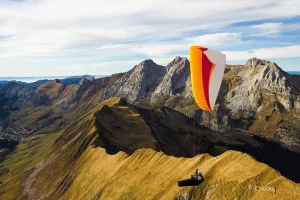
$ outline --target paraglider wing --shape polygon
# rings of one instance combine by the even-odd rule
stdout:
[[[201,109],[207,111],[212,111],[216,101],[219,92],[223,77],[225,68],[226,59],[225,55],[200,46],[190,46],[190,63],[192,86],[193,94],[196,102]]]

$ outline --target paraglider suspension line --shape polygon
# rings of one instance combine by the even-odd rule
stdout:
[[[192,118],[193,120],[193,142],[192,140],[193,144],[193,153],[195,157],[195,137],[194,124],[194,118]]]

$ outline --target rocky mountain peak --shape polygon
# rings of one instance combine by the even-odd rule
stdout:
[[[152,64],[156,65],[156,63],[151,59],[147,59],[143,61],[142,60],[141,64],[148,65],[154,65]]]
[[[78,85],[81,86],[85,84],[86,83],[88,83],[95,80],[95,77],[88,75],[86,75],[82,77]]]
[[[270,61],[258,59],[259,58],[253,58],[249,60],[248,60],[246,64],[245,63],[246,70],[244,71],[243,78],[248,80],[252,79],[254,80],[256,84],[254,85],[259,85],[265,88],[266,89],[272,89],[276,88],[280,90],[281,91],[286,91],[288,86],[289,85],[293,86],[293,83],[286,84],[292,81],[289,74],[284,71],[275,63]]]
[[[52,82],[55,84],[63,84],[62,81],[58,79],[54,79]]]
[[[183,57],[177,57],[167,65],[167,73],[164,77],[162,81],[158,86],[154,92],[151,98],[151,102],[156,102],[160,101],[161,96],[167,96],[179,94],[184,92],[189,84],[190,69],[189,68],[190,64],[187,58]]]
[[[280,104],[284,109],[289,110],[293,108],[295,100],[293,94],[299,93],[299,90],[297,84],[293,78],[287,73],[282,70],[276,63],[269,61],[256,58],[252,58],[246,62],[245,69],[238,73],[238,77],[240,77],[239,84],[234,90],[229,92],[227,96],[227,100],[228,102],[227,106],[233,113],[238,112],[241,107],[245,109],[254,111],[271,104]]]
[[[190,65],[189,64],[189,62],[187,58],[185,57],[176,56],[174,60],[170,62],[167,66],[167,71],[168,71],[173,67],[179,65],[177,64],[181,65],[182,63]]]
[[[254,58],[250,59],[246,62],[245,66],[247,67],[245,68],[249,68],[253,69],[261,67],[265,68],[269,70],[280,72],[285,72],[275,63],[270,61],[257,58]]]
[[[133,71],[138,72],[142,72],[142,73],[147,71],[151,71],[155,69],[163,68],[163,66],[157,65],[153,60],[149,59],[145,60],[140,63],[133,68]]]
[[[254,57],[254,58],[249,59],[246,63],[245,65],[248,67],[253,68],[254,68],[259,65],[265,65],[263,64],[267,61],[266,60],[262,60]]]
[[[158,85],[162,80],[167,71],[165,66],[158,65],[150,59],[143,61],[137,65],[131,70],[126,73],[116,82],[111,84],[104,90],[102,100],[107,99],[113,96],[118,97],[123,97],[131,103],[138,101],[141,101],[147,97],[149,93],[153,92]]]

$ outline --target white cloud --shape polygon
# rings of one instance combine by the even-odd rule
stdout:
[[[274,36],[275,34],[275,36],[280,33],[282,27],[282,23],[262,23],[264,24],[253,25],[249,27],[259,32],[257,33],[255,33],[254,36],[262,36],[269,35]]]
[[[173,44],[160,44],[158,45],[150,45],[144,46],[130,47],[129,49],[136,52],[144,54],[151,57],[157,56],[161,56],[165,57],[166,56],[170,53],[172,52],[179,51],[186,49],[188,49],[188,44],[177,44],[179,45]]]
[[[173,52],[183,51],[187,51],[191,45],[201,45],[209,47],[213,47],[222,45],[227,44],[227,45],[231,44],[235,44],[241,42],[241,33],[218,33],[214,34],[207,34],[196,37],[185,38],[181,40],[174,41],[167,43],[153,44],[147,45],[131,44],[127,45],[123,44],[105,45],[97,48],[101,50],[120,49],[125,49],[130,51],[144,54],[151,57],[165,57]]]
[[[75,64],[59,66],[54,67],[53,70],[58,71],[61,73],[66,74],[66,72],[68,72],[72,71],[73,76],[74,75],[86,74],[101,75],[107,75],[115,73],[125,72],[132,68],[136,65],[142,61],[140,60],[132,60],[128,61],[109,61],[96,63],[86,64]]]
[[[104,45],[98,48],[100,50],[104,50],[115,49],[126,48],[126,45],[122,44],[115,44],[113,45]]]
[[[16,36],[12,37],[7,40],[0,41],[0,57],[9,57],[28,56],[32,56],[37,54],[41,54],[59,51],[67,47],[68,43],[70,45],[74,42],[74,38],[73,38],[66,33],[62,31],[39,31],[31,34],[32,35]]]
[[[192,44],[197,44],[205,46],[218,46],[226,44],[232,44],[236,43],[241,42],[241,33],[218,33],[214,34],[207,34],[192,38],[189,38],[186,40],[191,41]]]
[[[225,51],[221,52],[226,55],[226,59],[229,61],[236,60],[246,60],[251,58],[256,57],[264,59],[277,58],[285,58],[300,57],[300,45],[295,45],[293,46],[282,47],[266,48],[262,48],[246,51]]]
[[[241,33],[218,33],[216,34],[207,34],[196,37],[188,38],[183,39],[185,40],[179,41],[173,41],[173,43],[179,43],[177,44],[168,44],[152,45],[137,47],[129,48],[132,50],[141,53],[143,53],[149,56],[165,56],[169,54],[170,53],[180,51],[188,51],[189,47],[192,45],[201,45],[209,47],[213,47],[218,46],[225,44],[231,44],[235,43],[240,42]]]
[[[168,64],[175,59],[173,58],[175,57],[153,57],[155,58],[151,58],[156,64],[164,66],[168,66],[166,65]]]

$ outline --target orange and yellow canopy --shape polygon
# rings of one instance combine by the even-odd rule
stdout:
[[[192,87],[194,98],[199,107],[203,110],[208,111],[212,111],[216,101],[219,92],[223,77],[225,68],[226,59],[225,55],[211,50],[207,48],[199,46],[190,46],[190,65],[191,73]]]

